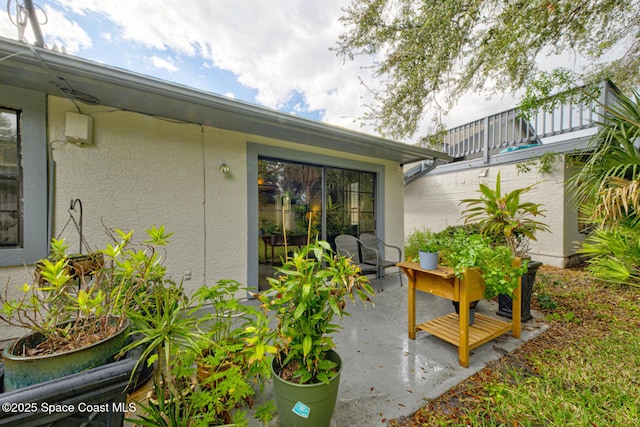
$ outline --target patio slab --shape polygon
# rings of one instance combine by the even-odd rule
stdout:
[[[351,316],[340,320],[343,328],[335,337],[338,352],[342,359],[343,365],[339,395],[333,418],[334,427],[361,427],[384,426],[391,419],[409,415],[425,404],[425,400],[438,397],[449,389],[480,370],[490,361],[498,359],[539,334],[548,327],[539,313],[533,312],[534,318],[523,324],[521,338],[516,339],[507,333],[471,351],[469,368],[459,366],[457,348],[425,332],[419,331],[415,340],[409,340],[407,330],[407,280],[403,277],[404,286],[400,287],[397,273],[383,277],[384,292],[376,292],[374,308],[364,308],[361,303],[351,307]],[[416,300],[416,319],[418,323],[453,312],[451,301],[417,291]],[[497,304],[483,299],[478,306],[477,312],[504,320],[496,314]],[[269,385],[262,396],[256,396],[256,404],[273,396]],[[252,418],[249,427],[259,427],[262,423]],[[278,427],[281,423],[276,419],[269,423],[269,427]],[[374,280],[374,288],[379,289]]]

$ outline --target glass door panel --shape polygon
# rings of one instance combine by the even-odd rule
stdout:
[[[375,173],[366,172],[266,158],[259,158],[258,163],[258,213],[260,237],[259,242],[259,285],[261,289],[268,287],[267,277],[274,274],[273,266],[278,265],[287,254],[317,237],[328,241],[332,246],[336,236],[340,234],[349,234],[357,236],[363,232],[375,233]]]
[[[266,275],[270,274],[272,269],[261,267],[280,264],[285,255],[315,239],[321,232],[322,210],[322,183],[323,167],[272,159],[258,159],[258,212],[260,236],[259,261],[261,268],[259,284],[263,286],[266,282]]]

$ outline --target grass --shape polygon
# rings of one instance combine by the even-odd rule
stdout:
[[[438,398],[429,402],[412,416],[389,422],[391,427],[445,426],[640,426],[640,290],[600,284],[580,268],[565,270],[541,267],[535,285],[534,308],[543,312],[550,325],[549,329],[514,352],[493,363]]]

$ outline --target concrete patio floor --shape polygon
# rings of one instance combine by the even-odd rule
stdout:
[[[344,327],[334,338],[343,363],[338,401],[334,412],[332,425],[336,427],[362,427],[385,426],[389,420],[409,415],[425,404],[425,400],[438,397],[449,389],[480,370],[490,361],[498,359],[539,334],[547,327],[539,313],[533,312],[535,318],[523,324],[521,338],[515,340],[509,332],[473,350],[470,355],[470,366],[466,368],[459,366],[457,348],[426,332],[418,332],[415,340],[409,340],[407,332],[407,279],[403,276],[404,287],[400,287],[397,272],[380,279],[385,291],[375,293],[375,308],[365,308],[360,304],[350,307],[351,316],[338,321]],[[416,319],[418,324],[454,311],[450,301],[417,291],[416,302]],[[477,312],[503,319],[496,315],[497,304],[483,299],[478,306]],[[273,396],[268,385],[263,396],[256,396],[257,405]],[[262,423],[252,418],[249,427],[259,427]],[[268,426],[277,427],[281,424],[276,417]],[[381,287],[374,280],[372,284],[377,291]]]

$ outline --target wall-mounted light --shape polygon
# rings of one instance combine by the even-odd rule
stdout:
[[[221,163],[218,168],[219,172],[225,175],[226,175],[230,174],[231,170],[229,166],[225,163]]]

